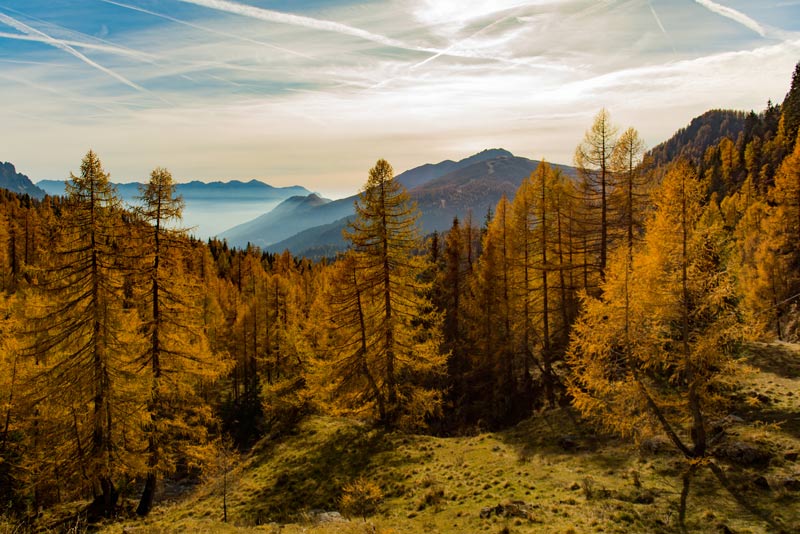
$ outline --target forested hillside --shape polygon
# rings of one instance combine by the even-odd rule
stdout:
[[[700,528],[697,518],[687,522],[687,510],[716,491],[735,501],[756,531],[797,531],[796,508],[764,510],[800,488],[800,482],[766,494],[743,480],[742,465],[759,467],[754,445],[743,439],[732,444],[724,429],[742,415],[731,408],[758,404],[746,358],[758,341],[797,341],[800,336],[800,150],[794,104],[800,97],[800,63],[785,102],[751,114],[712,112],[649,154],[635,128],[615,124],[608,110],[600,110],[575,149],[576,177],[542,161],[510,196],[503,195],[487,217],[453,219],[448,230],[423,239],[418,224],[420,213],[388,162],[380,158],[370,171],[343,235],[349,249],[328,262],[192,239],[179,229],[183,204],[169,170],[156,167],[130,210],[122,205],[97,154],[89,150],[63,196],[39,200],[0,190],[0,501],[8,529],[64,529],[81,522],[108,524],[150,514],[167,484],[226,475],[254,444],[277,446],[321,416],[356,420],[367,429],[358,439],[407,443],[402,436],[430,433],[436,440],[516,427],[512,439],[557,413],[597,436],[670,452],[669,482],[660,486],[673,518],[669,528]],[[375,513],[381,496],[402,498],[394,482],[376,471],[372,479],[357,475],[328,482],[321,502],[357,517]],[[273,499],[304,483],[287,476],[253,491]],[[797,455],[788,437],[770,452],[795,476]],[[468,460],[466,454],[447,463],[452,477]],[[497,485],[511,484],[506,464],[496,472]],[[364,443],[331,441],[331,448],[360,447]],[[581,446],[565,432],[563,449]],[[302,477],[324,477],[328,464]],[[445,497],[434,493],[420,511]],[[601,491],[584,480],[582,492]]]

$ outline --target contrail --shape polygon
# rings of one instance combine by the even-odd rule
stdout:
[[[453,43],[445,49],[411,66],[408,70],[414,70],[444,55],[446,55],[458,47],[463,43],[472,39],[481,33],[498,24],[506,20],[509,17],[503,17],[481,28],[465,38]]]
[[[400,49],[437,55],[475,59],[480,59],[508,63],[525,64],[484,54],[459,51],[452,51],[433,48],[416,46],[402,41],[337,22],[281,12],[242,4],[226,0],[177,0],[183,3],[187,3],[268,22],[278,23],[341,34],[359,38],[385,46]]]
[[[711,0],[695,0],[696,3],[717,14],[735,21],[760,35],[760,36],[765,37],[766,33],[763,27],[756,21],[740,11],[734,9],[717,3]]]
[[[152,59],[150,55],[142,52],[114,46],[62,39],[60,42],[66,45],[74,47],[116,54],[143,60],[148,61]],[[48,38],[36,35],[10,33],[6,32],[0,32],[0,38],[4,38],[18,40],[40,42],[49,44],[52,42]]]
[[[268,22],[279,23],[342,34],[359,38],[389,47],[418,51],[431,52],[429,50],[414,46],[395,39],[337,22],[287,13],[241,4],[226,0],[177,0],[182,2],[252,18]]]
[[[662,32],[667,38],[674,53],[677,52],[670,36],[663,25],[661,21],[650,0],[648,0],[648,5],[653,16],[657,24]]]
[[[0,13],[0,22],[1,22],[29,36],[37,36],[42,38],[42,42],[62,50],[70,54],[91,66],[101,71],[128,86],[140,92],[147,93],[145,89],[112,70],[101,65],[93,61],[69,45],[19,21],[5,14]]]
[[[207,27],[199,25],[146,9],[110,0],[99,0],[102,2],[157,17],[189,27],[221,36],[270,48],[307,59],[313,59],[311,56],[279,46],[234,34],[217,30]]]

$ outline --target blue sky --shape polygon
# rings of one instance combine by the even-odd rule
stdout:
[[[767,100],[782,101],[800,53],[800,0],[399,0],[393,1],[135,0],[0,0],[0,160],[8,160],[34,179],[67,177],[90,147],[97,151],[115,181],[144,180],[152,168],[165,165],[179,181],[259,178],[276,185],[301,184],[335,198],[357,191],[377,157],[387,158],[400,171],[423,163],[465,157],[484,148],[504,147],[520,155],[570,164],[575,147],[598,110],[605,106],[620,127],[635,126],[651,147],[709,108],[764,109]]]

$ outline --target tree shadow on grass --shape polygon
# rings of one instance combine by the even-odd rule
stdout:
[[[772,373],[785,378],[795,379],[800,378],[800,346],[788,343],[774,342],[776,343],[753,343],[748,345],[746,350],[748,363],[753,366],[764,372]]]
[[[569,407],[564,407],[553,410],[544,411],[508,430],[497,434],[500,439],[515,449],[520,461],[524,462],[534,456],[549,457],[556,461],[568,455],[582,462],[590,463],[597,468],[605,470],[617,470],[628,462],[628,456],[603,452],[607,445],[617,445],[620,441],[609,436],[598,434],[591,426],[580,420],[577,414]]]
[[[285,437],[277,442],[259,449],[251,462],[267,465],[274,470],[263,477],[263,484],[245,495],[239,495],[236,515],[243,518],[245,523],[257,525],[272,522],[289,522],[298,520],[304,512],[312,510],[338,510],[342,485],[367,474],[375,456],[394,448],[393,434],[364,425],[354,424],[350,425],[336,425],[335,430],[328,428],[318,432],[301,427],[295,436]],[[394,458],[392,463],[399,463],[400,459]]]

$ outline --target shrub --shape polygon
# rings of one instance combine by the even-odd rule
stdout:
[[[366,520],[366,517],[375,513],[383,498],[383,494],[381,488],[375,483],[362,477],[360,477],[343,486],[340,501],[341,510],[344,515],[351,517],[359,516]]]

